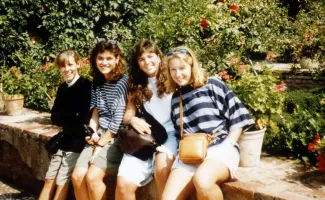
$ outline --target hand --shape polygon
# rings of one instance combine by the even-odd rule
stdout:
[[[89,164],[93,164],[94,161],[96,157],[101,150],[102,148],[98,146],[96,146],[93,151],[91,158],[90,156]]]
[[[100,138],[97,133],[98,132],[94,132],[90,138],[89,136],[85,137],[86,142],[91,145],[93,145],[97,142],[98,142]]]
[[[136,117],[132,117],[131,121],[130,122],[130,123],[134,129],[135,129],[141,134],[151,134],[151,128],[150,130],[151,125],[147,123],[144,119]]]

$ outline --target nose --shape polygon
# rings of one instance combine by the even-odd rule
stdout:
[[[176,76],[179,77],[181,76],[181,71],[180,70],[176,70]]]
[[[68,71],[70,68],[70,66],[68,65],[66,65],[63,67],[64,71]]]
[[[103,64],[106,64],[104,65],[108,64],[108,60],[106,59],[105,59],[103,60]]]
[[[145,58],[145,63],[148,64],[150,60],[149,58]]]

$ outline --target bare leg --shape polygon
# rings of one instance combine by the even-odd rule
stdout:
[[[116,188],[115,195],[116,200],[136,200],[136,196],[135,193],[138,187],[138,186],[131,182],[132,181],[127,180],[123,177],[122,176],[118,176],[117,179],[117,184]]]
[[[86,175],[86,181],[88,189],[89,195],[90,200],[100,200],[98,199],[105,200],[106,198],[106,186],[104,182],[104,179],[106,175],[106,172],[94,165],[91,165]]]
[[[57,185],[57,187],[55,195],[53,200],[66,200],[67,198],[69,187],[70,186],[64,185]]]
[[[195,173],[193,177],[193,182],[195,186],[198,200],[221,200],[223,199],[223,195],[219,185],[220,184],[228,179],[229,179],[230,175],[228,168],[225,164],[219,161],[211,159],[207,159],[199,166]]]
[[[192,181],[192,175],[185,170],[181,168],[177,168],[172,170],[169,176],[162,195],[162,200],[163,200],[186,199],[194,190],[195,189]]]
[[[170,174],[172,165],[175,158],[174,156],[166,153],[157,153],[155,160],[155,178],[157,186],[158,196],[159,199],[161,199],[169,174]]]
[[[74,189],[75,196],[77,200],[88,200],[89,198],[88,194],[88,190],[85,177],[87,173],[88,169],[87,168],[79,167],[75,167],[75,168],[72,175],[72,181]]]
[[[56,187],[55,180],[56,179],[45,179],[44,181],[44,185],[39,197],[39,200],[48,200],[52,199],[55,191],[55,185]]]

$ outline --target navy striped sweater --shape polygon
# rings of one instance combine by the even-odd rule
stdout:
[[[107,82],[102,85],[97,87],[93,86],[91,92],[91,106],[90,104],[91,109],[97,107],[99,114],[99,126],[104,129],[106,129],[113,133],[117,133],[118,130],[122,125],[127,102],[127,96],[128,76],[124,75],[115,83],[109,83]]]
[[[240,128],[247,128],[254,124],[254,122],[247,110],[241,102],[229,88],[219,79],[215,77],[210,77],[207,84],[199,88],[193,89],[192,87],[188,86],[181,88],[173,94],[171,106],[172,111],[171,116],[173,122],[176,130],[180,130],[179,126],[180,122],[179,107],[179,92],[182,91],[183,105],[183,122],[184,134],[200,132],[209,133],[215,133],[219,131],[218,135],[227,133],[230,131]]]

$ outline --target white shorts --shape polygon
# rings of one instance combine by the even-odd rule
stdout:
[[[138,186],[143,186],[150,182],[153,178],[154,166],[154,161],[153,159],[149,159],[145,161],[144,161],[133,156],[129,154],[124,154],[122,161],[119,168],[118,175],[119,176],[121,176],[130,181]],[[176,131],[171,131],[167,133],[168,137],[164,144],[163,144],[156,148],[158,152],[162,152],[173,155],[176,157],[177,156],[178,146],[178,140],[175,135]]]
[[[213,145],[210,144],[207,151],[207,155],[205,159],[205,160],[210,159],[212,159],[220,161],[224,163],[228,168],[230,172],[231,179],[236,179],[235,174],[238,168],[239,164],[240,157],[238,148],[238,144],[237,147],[232,144],[229,143],[227,139],[225,139],[222,143]],[[179,160],[178,155],[173,164],[172,169],[177,168],[182,168],[184,169],[193,176],[195,172],[199,165],[200,164],[185,164],[181,161]]]
[[[167,133],[168,137],[164,144],[161,145],[157,147],[157,151],[160,152],[166,153],[172,155],[174,155],[176,157],[178,153],[178,143],[179,141],[176,136],[176,131],[171,131]]]
[[[138,186],[143,186],[150,182],[153,178],[152,173],[153,175],[153,159],[149,159],[145,161],[139,159],[134,156],[125,153],[123,156],[121,163],[119,167],[118,175],[116,176],[121,176],[130,181]]]

